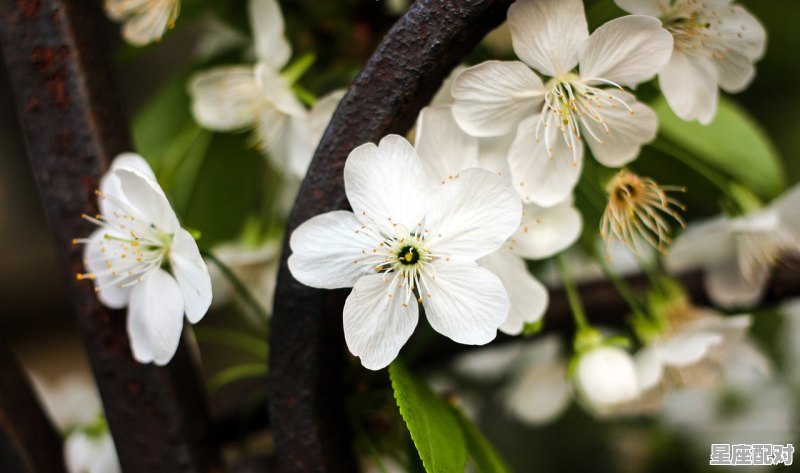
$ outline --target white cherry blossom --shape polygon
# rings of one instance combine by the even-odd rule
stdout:
[[[197,323],[205,314],[212,300],[210,276],[195,241],[189,232],[182,228],[163,191],[156,181],[151,169],[141,156],[127,152],[116,158],[107,174],[103,178],[98,192],[100,215],[83,217],[99,227],[89,238],[76,240],[76,243],[85,243],[84,257],[87,273],[78,275],[78,279],[93,280],[100,302],[114,309],[128,307],[128,332],[134,357],[138,362],[164,365],[173,357],[179,343],[185,314],[191,323]]]
[[[499,329],[505,333],[514,335],[521,333],[526,323],[534,323],[542,318],[548,302],[548,293],[542,284],[528,271],[523,258],[540,259],[549,257],[571,246],[580,235],[582,224],[580,215],[569,200],[550,208],[544,208],[531,204],[524,205],[520,226],[501,249],[478,260],[478,264],[488,269],[500,277],[509,294],[511,305],[511,311],[507,320]],[[510,188],[509,175],[505,158],[509,144],[506,138],[477,138],[466,134],[456,124],[449,105],[423,108],[416,125],[416,148],[427,174],[439,185],[445,185],[466,169],[481,168],[497,173]]]
[[[566,199],[576,184],[581,171],[585,141],[599,162],[607,166],[619,167],[635,159],[642,145],[655,138],[657,120],[654,112],[621,87],[632,87],[653,77],[670,57],[673,39],[656,18],[638,15],[626,16],[608,22],[589,35],[582,2],[578,0],[519,0],[509,7],[508,16],[514,50],[522,62],[488,61],[463,71],[456,79],[452,88],[455,118],[465,131],[474,136],[498,136],[517,131],[508,158],[514,187],[525,201],[544,206],[552,206]],[[531,68],[551,78],[545,83]]]
[[[685,120],[696,120],[704,124],[711,123],[716,113],[719,92],[718,87],[730,93],[740,92],[748,86],[755,74],[754,63],[762,57],[765,49],[766,33],[759,21],[740,5],[733,5],[731,0],[614,0],[620,7],[628,12],[658,17],[674,38],[674,49],[669,61],[659,74],[659,81],[663,94],[676,115]]]
[[[279,7],[275,0],[249,0],[250,18],[258,61],[257,65],[244,65],[224,66],[201,72],[192,77],[189,84],[189,92],[192,99],[192,112],[197,122],[203,127],[217,131],[255,130],[259,145],[264,147],[272,163],[286,174],[300,179],[304,176],[313,153],[344,91],[336,91],[320,99],[310,111],[298,100],[290,81],[279,72],[287,63],[291,55],[291,48],[283,33],[283,18]]]
[[[353,287],[344,307],[344,333],[348,348],[369,369],[382,369],[393,360],[416,326],[418,315],[418,300],[424,307],[428,321],[436,331],[461,344],[484,344],[494,339],[497,330],[508,317],[509,307],[508,295],[500,279],[488,270],[477,265],[475,261],[499,248],[518,226],[521,212],[520,200],[492,173],[477,169],[466,171],[443,186],[434,187],[425,173],[414,148],[402,136],[388,135],[377,146],[369,142],[350,152],[344,168],[345,191],[353,211],[335,211],[316,216],[298,227],[290,238],[291,255],[288,264],[292,275],[303,284],[326,289]]]
[[[700,372],[708,372],[706,378],[713,377],[713,371],[721,371],[721,366],[725,359],[727,349],[735,343],[740,341],[747,331],[751,322],[751,317],[747,315],[728,317],[709,309],[694,307],[687,303],[675,308],[667,317],[665,330],[652,340],[635,355],[635,359],[640,387],[644,391],[653,389],[668,390],[676,384],[680,387],[689,387]]]
[[[746,215],[733,218],[721,216],[705,222],[690,224],[687,229],[675,242],[667,255],[667,267],[673,271],[682,271],[696,266],[705,269],[705,284],[709,297],[717,304],[725,308],[748,307],[756,303],[762,296],[772,268],[787,254],[797,254],[800,250],[800,185],[796,185],[781,197],[769,205]]]
[[[122,36],[129,43],[135,46],[143,46],[153,42],[160,41],[167,30],[173,28],[179,13],[181,4],[180,0],[104,0],[105,13],[114,21],[124,23],[122,30]]]

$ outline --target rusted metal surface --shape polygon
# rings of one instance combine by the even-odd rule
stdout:
[[[82,270],[82,248],[72,246],[71,238],[89,235],[92,229],[79,215],[96,213],[95,191],[99,179],[115,155],[131,149],[127,123],[122,116],[109,62],[102,48],[104,42],[99,26],[99,3],[88,0],[4,0],[0,5],[0,15],[3,52],[32,163],[48,218],[69,279],[69,291],[104,404],[123,468],[127,472],[206,472],[219,470],[216,450],[211,441],[205,397],[193,362],[186,347],[182,346],[169,366],[164,368],[138,364],[131,358],[123,311],[109,311],[98,302],[91,285],[74,280],[74,274]]]
[[[354,461],[344,408],[342,308],[347,291],[323,291],[305,287],[293,279],[286,266],[288,251],[288,236],[302,221],[324,212],[347,207],[343,185],[342,168],[351,149],[366,142],[375,142],[389,133],[406,133],[419,111],[432,97],[444,78],[487,32],[501,23],[512,0],[455,1],[418,0],[390,31],[354,82],[338,108],[318,148],[289,221],[277,289],[270,347],[270,417],[274,431],[278,471],[355,471]]]
[[[43,410],[30,385],[27,377],[15,357],[4,348],[0,346],[0,470],[4,473],[36,473],[40,472],[57,473],[65,473],[61,439],[54,429],[49,419]]]

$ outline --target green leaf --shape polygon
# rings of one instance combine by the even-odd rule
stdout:
[[[195,327],[194,331],[197,338],[200,342],[212,343],[238,349],[251,354],[260,359],[266,360],[268,355],[268,344],[266,340],[251,335],[238,330],[214,327]]]
[[[412,375],[401,361],[395,360],[389,368],[394,395],[402,417],[406,424],[424,466],[427,472],[459,473],[464,471],[467,458],[467,450],[464,437],[459,421],[446,401],[432,392],[426,384]]]
[[[721,96],[715,121],[706,126],[693,122],[686,122],[676,116],[662,96],[652,105],[659,118],[661,136],[690,153],[694,157],[719,170],[747,187],[764,200],[768,200],[778,195],[785,187],[784,173],[779,155],[767,135],[745,111],[730,101]]]
[[[512,471],[505,462],[499,455],[491,444],[471,421],[464,416],[459,410],[453,408],[453,412],[461,427],[470,455],[473,460],[478,472],[483,473],[509,473]]]
[[[252,363],[237,365],[223,370],[217,373],[208,383],[208,390],[212,393],[229,383],[243,379],[261,377],[267,375],[267,368],[266,361],[261,363]]]

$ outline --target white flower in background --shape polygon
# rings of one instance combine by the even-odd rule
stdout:
[[[599,345],[578,355],[574,376],[575,387],[581,398],[587,403],[590,408],[601,414],[622,404],[632,401],[638,397],[640,392],[636,369],[633,359],[629,353],[620,348],[607,345]]]
[[[569,200],[549,209],[530,204],[524,206],[520,226],[502,248],[478,260],[478,264],[490,270],[500,278],[508,292],[511,303],[511,314],[499,330],[509,334],[519,334],[526,323],[537,322],[543,315],[548,303],[548,294],[543,285],[529,273],[523,258],[540,259],[549,257],[569,247],[577,240],[582,228],[581,216]],[[427,174],[439,185],[447,185],[448,181],[456,179],[460,172],[472,168],[481,168],[494,172],[507,180],[508,173],[504,150],[508,148],[497,140],[479,139],[465,134],[454,121],[449,105],[423,108],[416,125],[416,149]]]
[[[780,306],[780,311],[783,317],[781,329],[778,336],[777,345],[782,355],[784,371],[787,379],[796,386],[800,386],[800,346],[797,342],[800,338],[800,299],[796,298],[785,302]]]
[[[345,164],[344,173],[345,190],[353,212],[335,211],[316,216],[295,229],[290,240],[292,252],[288,264],[294,278],[309,286],[327,289],[354,287],[344,306],[344,334],[349,349],[369,369],[382,369],[394,359],[415,328],[418,318],[418,301],[423,304],[429,322],[435,330],[461,344],[486,344],[496,336],[496,330],[508,318],[509,304],[508,295],[499,278],[474,262],[498,249],[518,226],[521,213],[520,200],[492,173],[477,169],[465,171],[444,186],[434,187],[426,175],[413,147],[402,136],[388,135],[376,146],[370,142],[352,150]]]
[[[127,326],[134,358],[141,363],[153,362],[163,366],[172,358],[178,346],[183,327],[184,312],[191,323],[197,323],[205,314],[211,302],[212,296],[209,273],[192,235],[183,229],[149,166],[141,156],[133,153],[125,153],[117,157],[102,180],[98,192],[100,212],[96,217],[84,215],[84,218],[100,227],[89,238],[76,240],[77,243],[85,243],[84,260],[88,272],[76,277],[93,281],[100,301],[108,307],[116,309],[128,307]]]
[[[105,0],[104,4],[106,13],[112,20],[123,23],[122,36],[127,42],[135,46],[143,46],[156,41],[160,41],[167,29],[173,28],[180,10],[180,0]]]
[[[250,19],[258,62],[255,66],[249,65],[224,66],[198,73],[190,80],[189,91],[192,101],[192,112],[197,122],[203,127],[217,131],[235,131],[255,129],[259,144],[264,146],[273,164],[284,173],[300,178],[304,176],[314,150],[343,93],[339,90],[319,100],[309,112],[298,99],[288,78],[282,76],[280,72],[291,56],[291,48],[283,33],[283,18],[279,7],[275,0],[250,0],[249,5]]]
[[[674,272],[699,267],[705,269],[705,284],[709,297],[717,304],[725,308],[748,307],[756,303],[762,296],[772,268],[779,262],[783,255],[800,253],[800,186],[795,186],[775,201],[763,208],[740,217],[732,218],[721,216],[706,222],[690,224],[688,228],[674,243],[666,258],[667,268]]]
[[[68,473],[117,473],[121,471],[113,439],[107,426],[97,390],[89,377],[78,373],[64,376],[55,383],[51,383],[37,376],[32,376],[33,383],[52,421],[66,436],[64,447],[65,462]]]
[[[713,310],[700,308],[684,303],[669,312],[666,317],[666,329],[652,340],[635,355],[635,359],[640,387],[644,392],[653,389],[665,391],[673,387],[685,388],[708,382],[713,382],[731,347],[744,337],[751,324],[751,317],[747,315],[727,317]]]
[[[453,113],[460,126],[471,135],[483,137],[503,135],[517,130],[508,158],[514,186],[525,201],[548,207],[564,201],[577,183],[581,168],[585,141],[598,161],[607,166],[619,167],[635,159],[642,145],[655,137],[657,120],[654,112],[621,87],[634,86],[653,77],[668,60],[672,50],[672,37],[655,18],[637,15],[622,17],[606,23],[589,36],[582,2],[578,0],[518,0],[507,11],[515,53],[523,62],[488,61],[466,70],[456,78],[451,92],[455,100]],[[545,84],[531,67],[552,78]]]
[[[211,253],[230,269],[234,274],[247,288],[262,308],[271,312],[275,290],[279,265],[280,246],[278,241],[270,241],[258,246],[254,246],[243,243],[228,243],[216,246]],[[236,292],[229,280],[225,277],[217,266],[211,263],[209,269],[213,293],[212,307],[219,307],[237,299]]]
[[[712,121],[716,113],[719,92],[718,87],[730,93],[740,92],[748,86],[755,74],[754,63],[762,57],[765,49],[766,33],[762,25],[744,7],[732,4],[731,0],[697,1],[693,0],[614,0],[620,7],[628,12],[657,17],[674,38],[674,50],[669,61],[659,74],[659,83],[664,96],[676,115],[685,120],[697,120],[705,125]]]

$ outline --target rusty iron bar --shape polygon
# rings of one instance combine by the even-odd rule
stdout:
[[[306,287],[293,279],[287,268],[288,236],[302,222],[323,212],[347,208],[342,172],[344,163],[350,151],[362,143],[375,142],[390,133],[403,134],[411,127],[420,109],[428,103],[446,76],[477,44],[482,37],[505,19],[506,11],[512,0],[418,0],[392,28],[349,89],[338,108],[317,150],[289,220],[278,281],[270,344],[269,407],[275,442],[277,472],[314,471],[319,472],[352,471],[356,469],[344,406],[343,365],[342,307],[347,291],[323,291]]]
[[[32,164],[49,221],[69,279],[68,288],[123,468],[127,473],[182,472],[204,472],[221,471],[217,450],[211,439],[206,399],[197,370],[184,343],[168,367],[138,364],[131,357],[124,312],[106,309],[99,303],[89,283],[75,281],[74,273],[82,271],[82,248],[71,245],[72,238],[87,235],[94,229],[80,218],[81,213],[94,214],[97,210],[94,192],[102,175],[115,155],[131,149],[129,133],[114,86],[111,63],[104,50],[98,3],[90,0],[4,0],[0,5],[0,32],[4,56]]]
[[[30,384],[27,376],[14,356],[5,347],[0,347],[0,471],[7,473],[36,473],[40,472],[57,473],[65,473],[62,441],[45,413]]]

